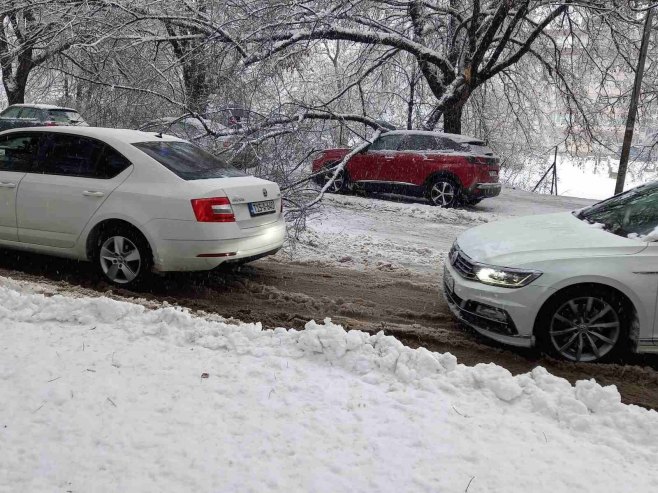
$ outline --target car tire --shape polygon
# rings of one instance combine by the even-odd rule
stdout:
[[[349,182],[349,178],[346,170],[342,169],[339,174],[334,181],[327,190],[328,193],[332,193],[336,194],[341,193],[348,193],[351,189]],[[331,163],[325,166],[326,173],[322,175],[322,182],[323,186],[330,180],[333,175],[334,171],[329,169],[337,165],[339,163]]]
[[[96,243],[93,258],[94,264],[101,278],[115,286],[129,289],[141,286],[149,278],[153,262],[152,252],[147,241],[139,231],[131,227],[123,225],[107,227],[101,232]]]
[[[426,197],[430,204],[431,205],[444,208],[451,208],[457,206],[460,202],[460,188],[456,181],[450,178],[444,177],[438,177],[429,182],[426,189]]]
[[[583,285],[563,290],[549,300],[539,312],[536,333],[538,345],[547,353],[557,358],[575,362],[603,362],[617,359],[628,351],[630,342],[629,334],[633,318],[633,310],[628,301],[614,291],[601,286],[592,286]]]

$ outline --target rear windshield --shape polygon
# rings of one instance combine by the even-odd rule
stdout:
[[[193,144],[186,142],[164,142],[153,141],[132,144],[136,147],[185,180],[193,180],[247,176],[244,173]]]
[[[53,121],[59,123],[71,123],[76,124],[83,123],[84,121],[80,114],[75,111],[67,110],[59,110],[51,109],[47,110],[48,120]]]

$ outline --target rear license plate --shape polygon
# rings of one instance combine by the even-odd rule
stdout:
[[[249,209],[251,216],[256,216],[260,215],[274,213],[276,210],[275,203],[272,199],[267,201],[249,203]]]
[[[498,171],[492,170],[493,171],[489,171],[490,178],[491,177],[498,177]]]
[[[444,269],[444,275],[443,273],[445,287],[448,291],[450,294],[454,292],[454,287],[455,283],[454,279],[445,266]]]

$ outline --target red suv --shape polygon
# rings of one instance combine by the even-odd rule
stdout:
[[[461,204],[476,204],[484,198],[498,196],[502,187],[499,182],[499,160],[482,140],[461,135],[418,131],[392,131],[382,135],[367,148],[350,159],[345,169],[328,190],[333,193],[348,192],[360,189],[366,191],[395,193],[414,196],[425,196],[433,206],[451,207]],[[350,149],[330,149],[324,151],[313,163],[313,172],[318,173],[325,169],[327,173],[318,175],[315,180],[323,186],[333,174],[332,168],[341,161]]]

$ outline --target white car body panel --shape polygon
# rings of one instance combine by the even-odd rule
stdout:
[[[18,241],[16,214],[16,198],[18,187],[21,181],[26,175],[22,172],[4,171],[0,170],[0,241]]]
[[[624,238],[598,228],[577,218],[571,213],[522,217],[484,225],[466,231],[457,240],[460,250],[474,262],[496,266],[541,271],[542,275],[526,287],[514,289],[493,286],[463,278],[448,261],[444,266],[454,280],[454,293],[462,299],[480,302],[505,310],[509,313],[518,331],[518,336],[511,337],[474,327],[479,332],[502,343],[528,347],[534,344],[534,327],[537,316],[544,303],[556,292],[569,286],[585,283],[595,283],[613,287],[627,296],[634,306],[637,317],[637,332],[632,335],[639,351],[652,351],[658,342],[658,325],[656,319],[656,304],[658,300],[658,245],[637,239]]]
[[[118,219],[130,223],[144,234],[153,252],[155,271],[192,271],[213,269],[225,261],[258,256],[276,251],[282,246],[285,235],[285,224],[281,210],[281,194],[277,184],[251,176],[186,181],[134,146],[136,142],[184,140],[166,135],[160,138],[151,133],[128,130],[85,127],[35,127],[6,131],[2,135],[18,132],[58,132],[90,137],[107,143],[134,164],[112,179],[96,179],[29,173],[10,173],[0,171],[0,181],[20,182],[15,189],[0,189],[0,245],[13,248],[89,261],[88,239],[96,226],[107,220]],[[197,222],[191,204],[192,199],[226,196],[231,200],[236,222]],[[272,199],[276,206],[276,213],[251,217],[247,203]],[[231,257],[199,258],[197,254],[232,253]],[[101,192],[92,196],[83,192]]]

